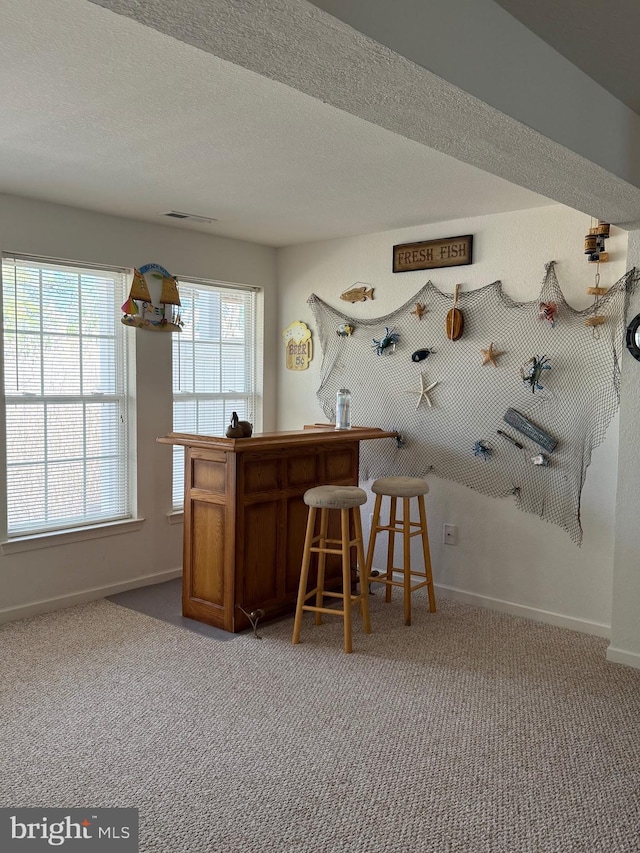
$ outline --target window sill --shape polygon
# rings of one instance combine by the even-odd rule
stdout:
[[[175,510],[167,513],[167,520],[170,525],[180,524],[184,523],[184,510]]]
[[[1,542],[0,547],[3,554],[11,554],[45,548],[126,533],[138,532],[142,528],[145,518],[138,518],[129,520],[98,525],[51,532],[27,536],[19,537]]]

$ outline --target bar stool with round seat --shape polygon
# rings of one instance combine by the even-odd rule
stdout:
[[[411,597],[413,592],[423,587],[427,587],[430,612],[436,612],[436,606],[432,575],[424,496],[429,490],[428,484],[421,478],[397,476],[381,478],[374,481],[371,488],[376,497],[372,519],[366,563],[366,577],[369,583],[380,582],[386,585],[385,602],[391,602],[392,586],[402,587],[404,591],[404,611],[405,625],[411,625]],[[380,575],[372,576],[372,566],[377,534],[383,531],[388,531],[388,539],[386,571]],[[419,572],[411,567],[411,538],[415,536],[421,536],[425,571]],[[398,569],[393,567],[395,539],[395,534],[402,534],[403,542],[403,567]],[[389,525],[380,524],[381,503],[384,496],[390,497]],[[412,498],[417,498],[420,522],[411,522],[411,502]],[[403,506],[402,519],[398,519],[397,505],[400,498]],[[393,571],[403,572],[403,581],[394,580]],[[419,583],[411,585],[413,577],[424,578]]]
[[[315,612],[315,625],[322,624],[322,614],[342,615],[344,624],[344,650],[349,654],[352,650],[351,609],[353,604],[359,603],[365,632],[371,632],[368,602],[368,585],[365,579],[365,564],[360,511],[360,506],[367,502],[367,493],[355,486],[323,485],[305,491],[303,500],[309,507],[293,633],[293,644],[299,643],[302,624],[303,611]],[[342,556],[342,592],[324,590],[326,554],[336,554]],[[341,539],[328,539],[329,515],[330,510],[339,510],[341,517]],[[359,591],[353,595],[351,591],[351,548],[355,548],[360,575]],[[316,587],[307,592],[308,577],[312,553],[318,553]],[[342,609],[324,606],[324,597],[342,599]],[[320,510],[319,535],[314,535],[318,510]],[[350,520],[353,526],[354,538],[350,540]],[[315,600],[314,604],[305,603],[313,596]]]

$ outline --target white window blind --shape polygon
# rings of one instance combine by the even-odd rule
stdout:
[[[183,331],[173,334],[173,429],[177,432],[223,436],[234,411],[244,420],[254,421],[256,408],[256,290],[244,287],[191,282],[180,279],[179,286]],[[182,508],[184,499],[184,450],[174,446],[173,463],[173,508]]]
[[[127,372],[124,327],[120,322],[120,306],[125,300],[125,272],[4,255],[2,261],[4,383],[6,431],[6,529],[8,538],[130,518],[128,455]]]

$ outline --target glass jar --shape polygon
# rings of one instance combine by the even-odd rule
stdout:
[[[351,401],[351,392],[347,389],[340,389],[337,391],[336,412],[336,420],[335,429],[340,430],[351,429],[351,415],[350,411]]]

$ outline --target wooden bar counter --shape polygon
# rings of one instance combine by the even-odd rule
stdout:
[[[307,513],[302,494],[308,489],[323,484],[358,485],[359,441],[394,437],[395,433],[375,428],[355,427],[350,430],[335,430],[332,425],[314,425],[301,430],[256,434],[250,438],[235,439],[175,433],[156,439],[161,443],[185,446],[185,485],[183,563],[183,615],[232,632],[243,630],[251,624],[245,614],[262,608],[268,620],[293,610],[297,593]],[[333,569],[328,560],[327,570],[329,578]],[[340,568],[337,559],[335,570],[338,579]]]

